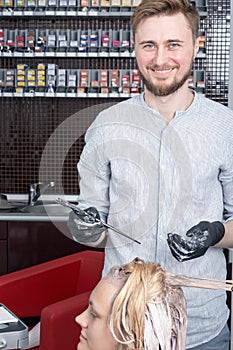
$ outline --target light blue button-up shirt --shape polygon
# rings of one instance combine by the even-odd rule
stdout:
[[[226,279],[226,264],[224,255],[221,249],[210,247],[204,256],[190,261],[179,262],[172,256],[167,243],[167,233],[172,231],[185,236],[187,230],[201,221],[224,221],[233,219],[233,112],[221,105],[197,94],[189,108],[184,111],[177,111],[175,116],[168,125],[157,111],[150,109],[144,101],[143,94],[115,105],[100,113],[86,133],[86,144],[77,168],[81,177],[79,201],[82,207],[95,206],[105,220],[140,241],[141,246],[109,230],[105,253],[104,275],[113,265],[129,262],[137,256],[148,261],[158,262],[169,272],[194,276],[221,279]],[[193,288],[184,288],[188,311],[188,325],[187,348],[194,347],[215,337],[225,325],[229,314],[226,304],[226,293],[221,291],[201,290]]]

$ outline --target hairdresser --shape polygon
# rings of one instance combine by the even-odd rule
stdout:
[[[86,215],[71,214],[68,223],[73,239],[83,244],[91,246],[105,246],[105,263],[104,276],[111,266],[124,263],[138,256],[147,261],[157,262],[170,272],[201,277],[220,279],[226,279],[226,263],[223,248],[233,247],[233,112],[224,106],[208,99],[189,89],[187,80],[191,73],[193,63],[199,48],[199,15],[194,3],[187,0],[143,0],[136,9],[131,19],[134,46],[138,69],[144,86],[144,92],[128,100],[117,104],[101,112],[86,133],[86,143],[78,165],[80,181],[79,208],[86,210]],[[229,313],[226,303],[226,295],[224,291],[205,290],[201,294],[197,291],[184,288],[188,315],[187,349],[200,350],[229,350],[229,331],[227,325]],[[141,243],[139,244],[105,227],[98,219],[116,227]]]

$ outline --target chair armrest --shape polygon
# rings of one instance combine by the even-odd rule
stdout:
[[[75,322],[75,317],[83,312],[87,308],[88,304],[89,298],[91,291],[84,293],[56,303],[48,306],[43,309],[41,315],[41,328],[40,345],[39,350],[65,350],[63,349],[76,350],[77,348],[77,344],[79,341],[80,330],[80,326]]]

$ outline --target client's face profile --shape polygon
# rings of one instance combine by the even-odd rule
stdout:
[[[77,346],[78,350],[116,350],[116,342],[111,333],[109,327],[109,317],[111,310],[113,298],[118,291],[116,286],[104,279],[98,283],[98,284],[92,292],[90,297],[89,304],[88,308],[80,315],[76,317],[76,321],[81,327],[81,331],[80,340]]]

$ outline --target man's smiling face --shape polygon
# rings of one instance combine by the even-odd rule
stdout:
[[[195,56],[198,50],[198,38],[194,43],[191,29],[184,15],[180,13],[168,16],[165,15],[149,17],[145,19],[138,25],[134,40],[134,45],[138,68],[146,88],[156,96],[167,96],[178,90],[187,80],[189,76]]]

